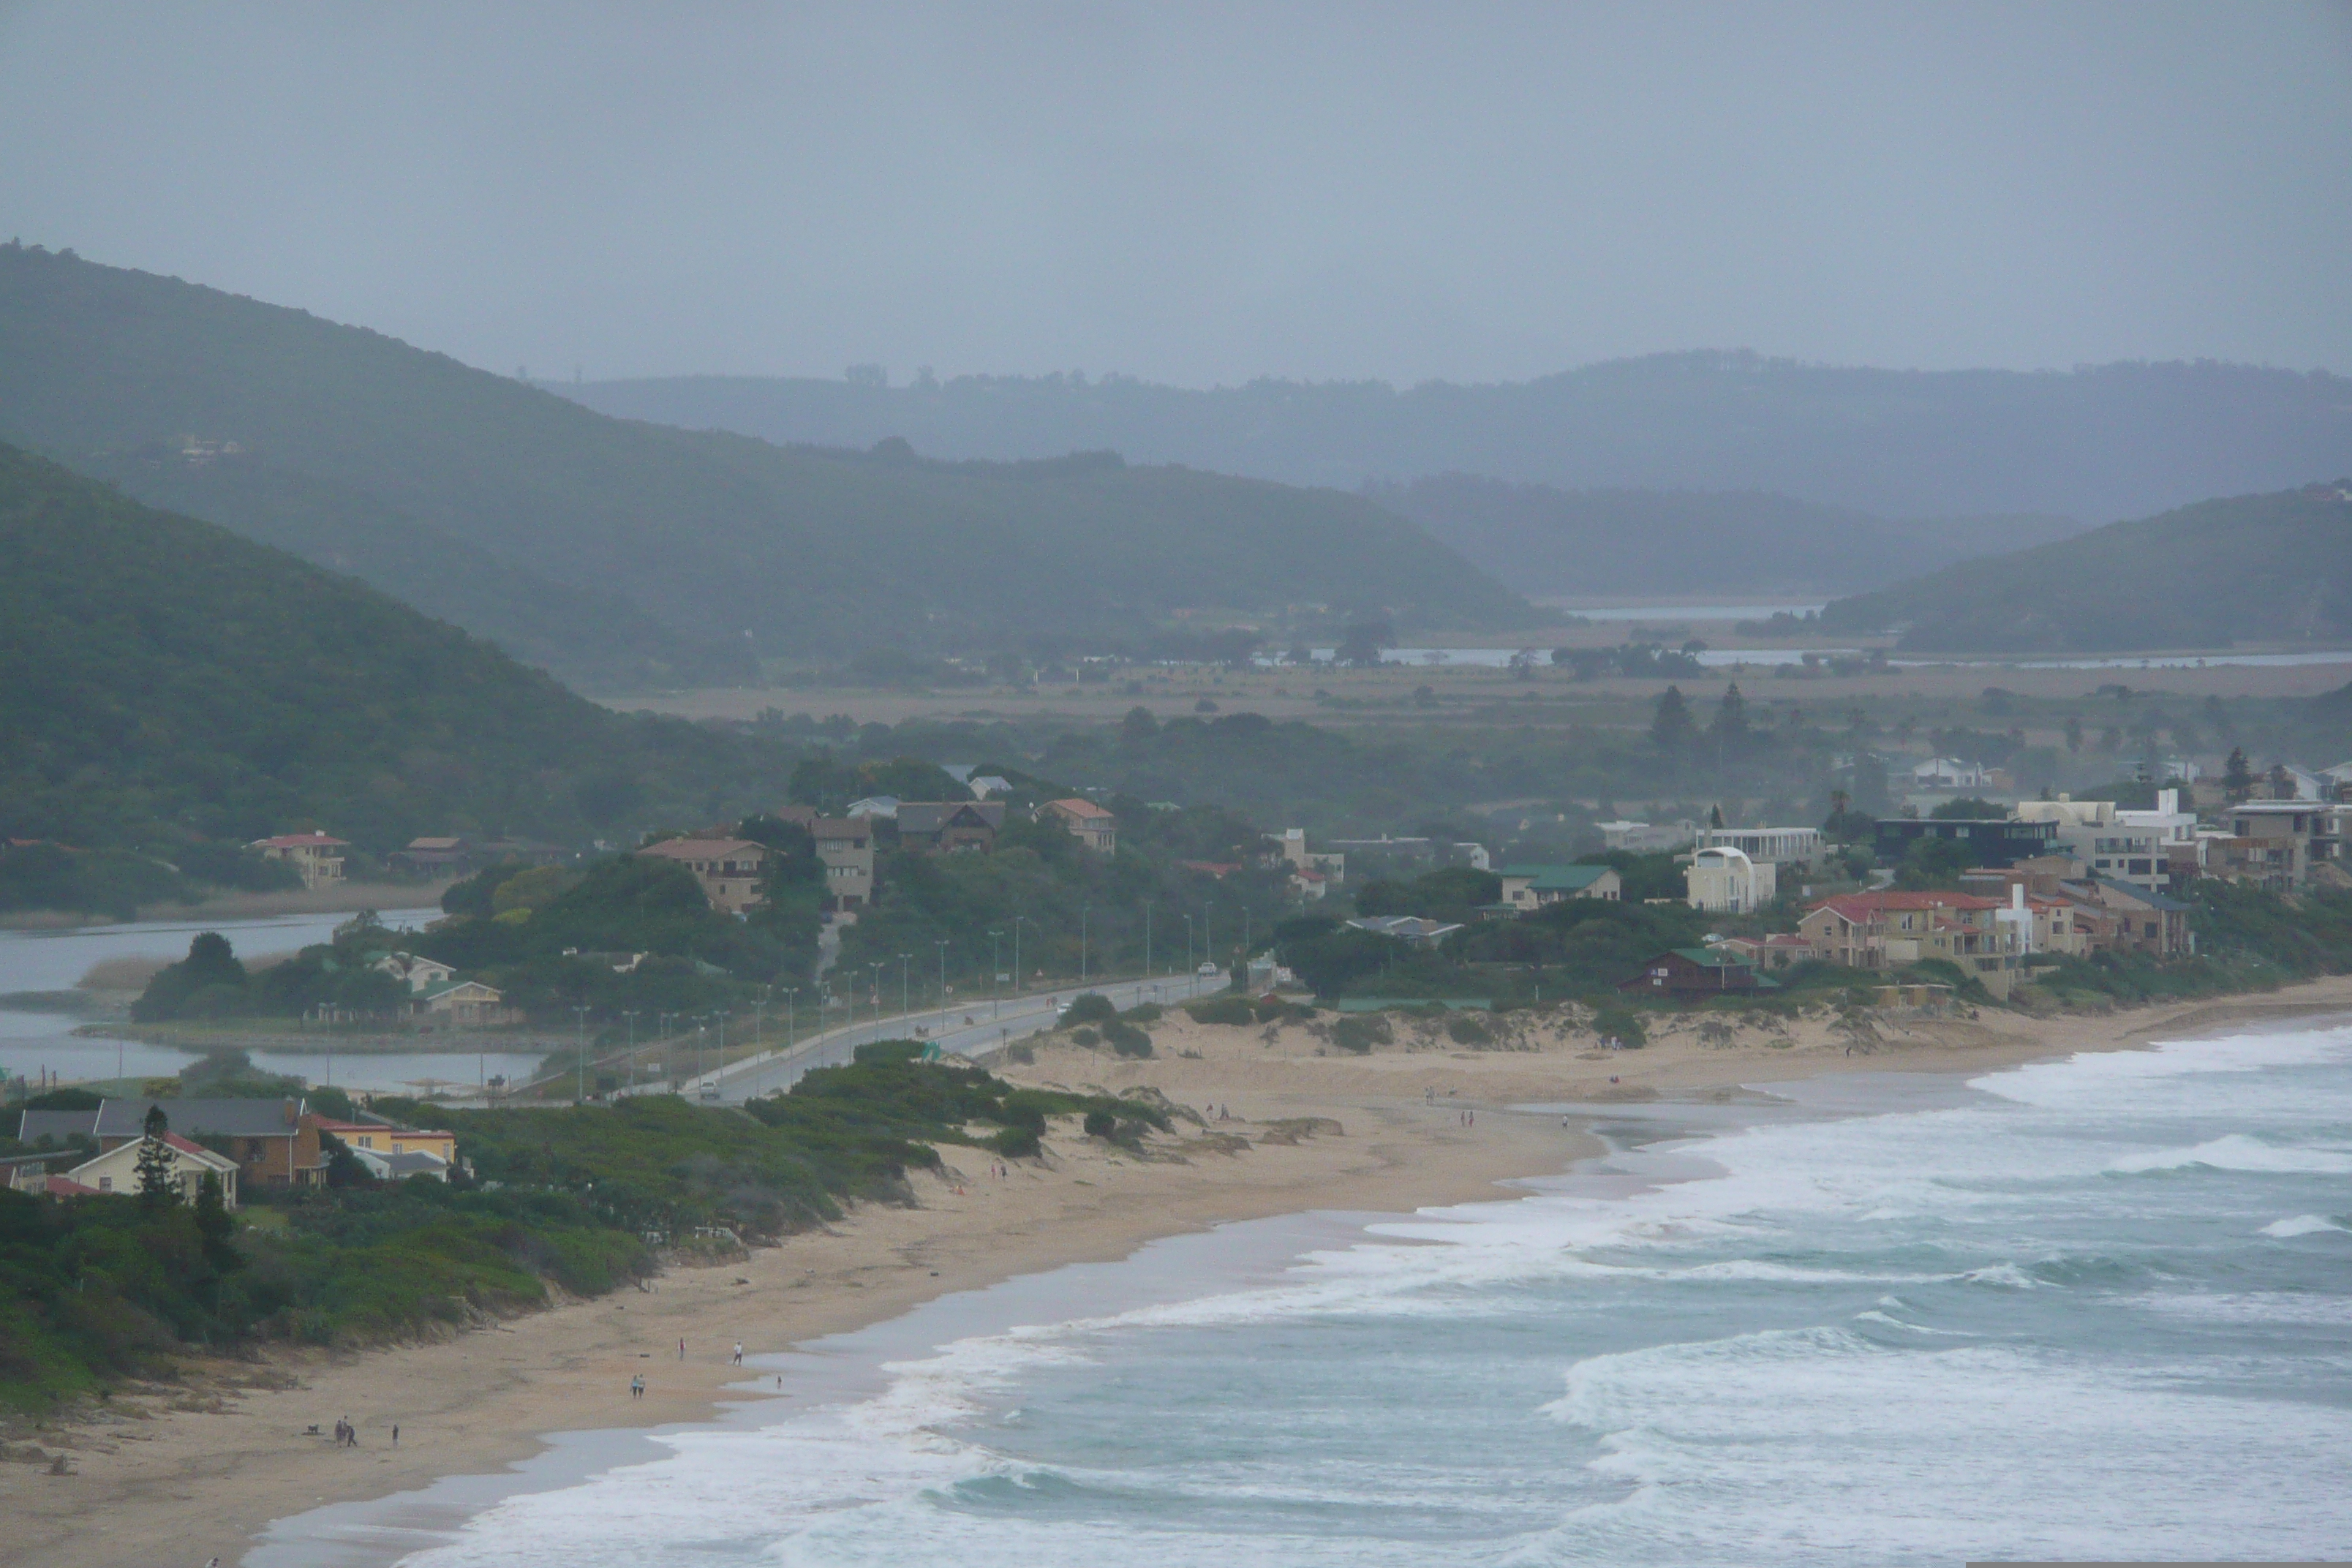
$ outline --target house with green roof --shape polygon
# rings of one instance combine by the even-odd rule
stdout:
[[[1506,866],[1497,872],[1502,883],[1501,907],[1516,912],[1528,912],[1571,899],[1587,898],[1616,902],[1621,897],[1622,882],[1617,870],[1605,865],[1528,865]]]

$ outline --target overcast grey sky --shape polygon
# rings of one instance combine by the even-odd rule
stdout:
[[[958,372],[1117,371],[1197,386],[1258,376],[1516,379],[1618,354],[1738,346],[1818,361],[1941,368],[2204,356],[2352,371],[2352,5],[391,5],[0,4],[0,232],[363,323],[489,368],[594,376],[706,371],[835,375],[853,360]]]

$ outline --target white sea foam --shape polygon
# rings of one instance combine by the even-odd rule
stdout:
[[[2218,1170],[2253,1173],[2352,1173],[2352,1152],[2336,1149],[2277,1146],[2243,1134],[2231,1133],[2184,1149],[2159,1150],[2119,1157],[2108,1164],[2111,1171],[2127,1173],[2176,1170],[2197,1166]]]
[[[2352,1078],[2326,1079],[2282,1100],[2264,1075],[2344,1061],[2352,1031],[2332,1029],[2080,1058],[1978,1079],[1996,1099],[1937,1110],[1757,1126],[1707,1142],[1714,1173],[1609,1200],[1562,1193],[1440,1209],[1378,1226],[1362,1243],[1310,1253],[1274,1283],[969,1337],[891,1364],[879,1394],[759,1429],[673,1435],[670,1458],[495,1508],[418,1568],[597,1568],[747,1558],[828,1567],[951,1560],[971,1568],[1079,1561],[1174,1568],[1255,1561],[1390,1568],[1442,1561],[1684,1563],[2232,1554],[2252,1540],[2310,1552],[2352,1535],[2352,1498],[2315,1482],[2315,1465],[2352,1447],[2347,1402],[2211,1396],[2200,1364],[2115,1356],[2101,1299],[2170,1316],[2157,1343],[2220,1336],[2285,1346],[2231,1364],[2286,1387],[2344,1371],[2298,1355],[2296,1331],[2342,1321],[2343,1296],[2189,1288],[2152,1268],[2136,1215],[2212,1213],[2239,1238],[2343,1229],[2317,1214],[2271,1222],[2231,1208],[2254,1184],[2112,1178],[2203,1167],[2302,1179],[2352,1169],[2340,1140]],[[1479,1391],[1458,1427],[1423,1405],[1476,1370],[1439,1349],[1478,1334],[1500,1355],[1536,1339],[1562,1352],[1523,1380]],[[1827,1321],[1591,1353],[1590,1345],[1644,1332],[1641,1311],[1716,1325],[1818,1310]],[[1558,1454],[1466,1451],[1531,1412],[1520,1392],[1538,1380],[1563,1392],[1537,1408]],[[1198,1389],[1158,1379],[1155,1346],[1234,1347],[1200,1364]],[[1354,1412],[1350,1384],[1377,1377],[1395,1403]],[[2074,1342],[2038,1343],[2048,1324],[2079,1325]],[[1480,1545],[1431,1535],[1439,1514]],[[1380,1346],[1352,1376],[1344,1346]]]
[[[2328,1216],[2308,1214],[2280,1219],[2262,1227],[2260,1234],[2275,1238],[2288,1238],[2322,1232],[2344,1231],[2349,1228],[2341,1221]]]

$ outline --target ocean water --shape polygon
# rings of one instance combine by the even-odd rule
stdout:
[[[1622,1122],[1617,1155],[1528,1194],[1351,1230],[1285,1266],[1163,1279],[1155,1300],[1061,1314],[1034,1286],[1021,1323],[906,1348],[864,1387],[656,1439],[663,1457],[491,1504],[405,1562],[437,1568],[633,1565],[1041,1565],[1955,1563],[1969,1559],[2342,1557],[2352,1532],[2352,1028],[2311,1028],[2078,1058],[1883,1095],[1857,1079],[1741,1127]]]

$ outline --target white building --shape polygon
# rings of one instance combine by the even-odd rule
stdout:
[[[2057,824],[2056,844],[2064,853],[2083,862],[2091,873],[2160,893],[2171,888],[2170,862],[2173,845],[2195,846],[2197,837],[2195,815],[2179,810],[2179,790],[2168,789],[2158,793],[2156,811],[2120,810],[2110,801],[2074,801],[2064,795],[2053,801],[2020,801],[2013,812],[2018,820]]]
[[[1688,903],[1694,908],[1711,913],[1751,913],[1775,899],[1778,876],[1773,863],[1755,861],[1743,850],[1724,846],[1698,849],[1685,873]]]
[[[1948,790],[1988,787],[1990,783],[1989,773],[1981,764],[1938,755],[1915,766],[1912,771],[1913,787],[1923,790]]]
[[[1653,825],[1645,822],[1619,820],[1595,825],[1602,834],[1605,848],[1635,853],[1646,853],[1677,849],[1692,842],[1697,829],[1689,820],[1669,825]]]
[[[1822,840],[1821,831],[1815,827],[1703,828],[1698,831],[1697,846],[1702,848],[1721,847],[1739,849],[1759,862],[1810,867],[1821,858]]]

